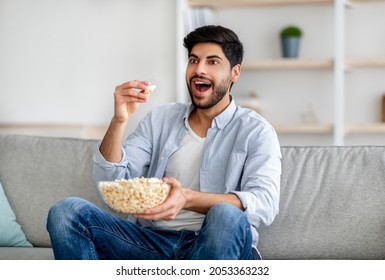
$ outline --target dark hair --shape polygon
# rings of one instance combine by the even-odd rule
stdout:
[[[190,55],[193,47],[199,43],[214,43],[220,45],[227,59],[229,60],[231,67],[242,63],[244,52],[243,46],[235,32],[229,29],[222,26],[207,25],[198,28],[188,34],[184,39],[184,46],[188,51],[188,55]]]

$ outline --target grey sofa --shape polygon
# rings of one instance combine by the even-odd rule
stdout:
[[[366,146],[368,147],[282,147],[283,167],[281,190],[280,213],[270,227],[260,229],[260,251],[265,259],[385,259],[385,147]],[[88,140],[11,135],[1,135],[0,140],[0,179],[9,202],[26,237],[33,247],[0,247],[0,259],[53,259],[49,237],[45,227],[48,209],[57,201],[68,196],[80,196],[104,208],[91,176],[92,168],[92,156],[96,147],[97,140]]]

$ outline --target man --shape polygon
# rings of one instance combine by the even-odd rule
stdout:
[[[243,47],[235,32],[220,26],[203,26],[185,36],[184,44],[188,52],[188,63],[186,71],[186,82],[191,96],[191,104],[171,104],[154,108],[140,123],[136,130],[124,140],[124,133],[130,117],[138,108],[139,104],[148,101],[149,95],[144,92],[151,87],[148,81],[129,81],[115,88],[115,112],[109,127],[94,156],[94,176],[96,181],[140,177],[159,177],[171,185],[171,191],[165,202],[140,214],[132,215],[127,220],[118,218],[79,198],[68,198],[58,203],[50,210],[47,227],[50,234],[55,257],[59,259],[260,259],[257,249],[258,237],[257,228],[271,224],[278,212],[281,166],[280,148],[276,134],[271,125],[254,111],[238,107],[230,94],[231,86],[240,78]]]

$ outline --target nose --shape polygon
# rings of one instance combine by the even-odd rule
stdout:
[[[195,68],[194,71],[196,75],[202,75],[207,74],[207,70],[206,65],[204,61],[199,61],[201,62],[197,63]]]

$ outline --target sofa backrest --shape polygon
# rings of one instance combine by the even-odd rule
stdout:
[[[50,241],[46,226],[46,221],[49,208],[56,202],[68,196],[78,196],[89,200],[100,206],[105,207],[101,200],[97,191],[96,185],[92,179],[92,157],[96,147],[97,140],[86,140],[40,137],[29,136],[3,135],[0,139],[0,180],[3,185],[5,193],[15,213],[17,220],[28,239],[34,246],[49,247]]]
[[[333,146],[335,147],[282,147],[282,165],[283,169],[281,187],[280,212],[273,223],[268,227],[260,229],[260,249],[265,259],[385,259],[385,147],[374,146],[348,147]]]
[[[281,184],[280,212],[273,223],[268,227],[259,229],[260,237],[260,250],[264,259],[385,259],[385,147],[367,146],[369,147],[282,147],[282,166],[283,170]],[[92,177],[92,157],[98,141],[92,140],[6,135],[0,136],[0,177],[4,190],[20,224],[28,239],[35,246],[50,247],[49,237],[45,228],[48,210],[56,202],[68,196],[78,196],[84,198],[109,211],[100,198]]]

